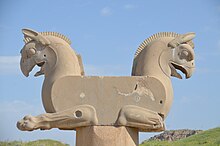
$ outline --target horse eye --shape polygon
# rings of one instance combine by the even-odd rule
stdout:
[[[182,53],[184,56],[188,56],[190,54],[185,50],[183,50]]]
[[[178,53],[179,58],[182,60],[183,59],[188,60],[188,58],[189,52],[188,52],[185,50],[181,51]]]
[[[180,59],[184,59],[188,61],[194,60],[193,59],[193,57],[191,53],[186,50],[184,50],[180,52],[179,55]]]
[[[30,48],[28,51],[29,56],[30,55],[34,55],[36,52],[37,51],[33,48]]]

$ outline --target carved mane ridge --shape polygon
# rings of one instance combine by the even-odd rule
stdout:
[[[70,39],[65,36],[65,35],[55,32],[40,32],[41,35],[46,36],[54,36],[59,38],[63,40],[69,44],[70,46],[71,44],[71,43]],[[32,39],[28,37],[24,38],[24,40],[25,44],[30,43],[28,42],[32,41]]]
[[[144,40],[140,45],[137,50],[135,54],[134,59],[139,55],[139,52],[140,54],[142,50],[151,43],[151,42],[163,37],[174,37],[174,38],[178,36],[179,36],[181,35],[173,32],[160,32],[158,33],[157,33]]]

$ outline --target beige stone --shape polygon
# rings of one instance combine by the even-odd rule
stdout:
[[[122,126],[123,127],[105,126],[91,126],[89,127],[83,127],[76,130],[76,146],[138,146],[138,130],[136,129],[126,127]]]
[[[133,64],[132,73],[132,77],[90,76],[84,76],[84,71],[81,56],[77,54],[70,46],[70,40],[61,34],[53,32],[45,32],[41,33],[28,29],[23,29],[25,45],[21,51],[21,60],[20,64],[23,74],[27,77],[36,64],[41,69],[34,76],[45,75],[42,91],[42,99],[44,107],[47,113],[37,116],[27,116],[18,122],[17,126],[20,130],[29,131],[37,129],[46,129],[57,128],[65,130],[77,130],[79,134],[89,131],[95,135],[97,129],[102,129],[104,126],[110,126],[106,128],[114,129],[114,126],[131,127],[139,131],[163,131],[165,127],[164,121],[168,114],[172,104],[173,98],[173,91],[170,77],[173,76],[181,79],[183,77],[176,71],[179,70],[185,74],[186,78],[190,78],[194,70],[195,66],[194,59],[195,59],[193,39],[196,35],[193,33],[188,33],[182,35],[168,32],[155,34],[144,41],[140,46],[136,52]],[[126,130],[121,130],[125,132],[122,137],[126,136]],[[97,128],[93,126],[101,126]]]

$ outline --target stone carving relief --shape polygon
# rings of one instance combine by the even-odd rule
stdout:
[[[195,68],[194,58],[195,59],[193,39],[196,35],[193,33],[180,34],[168,32],[158,33],[153,35],[144,41],[137,50],[133,61],[132,76],[122,77],[116,77],[106,76],[102,77],[96,76],[85,76],[81,56],[76,53],[71,47],[71,42],[68,38],[61,34],[53,32],[39,32],[29,29],[23,29],[24,39],[25,44],[21,51],[21,56],[20,67],[22,72],[25,76],[29,76],[29,74],[35,66],[39,66],[40,70],[34,76],[44,75],[44,81],[42,89],[42,100],[46,113],[38,116],[25,116],[22,120],[18,121],[17,126],[20,130],[26,131],[30,131],[38,129],[44,129],[58,128],[64,130],[74,130],[79,127],[103,125],[124,126],[136,128],[140,131],[163,131],[165,127],[164,121],[168,114],[172,104],[173,98],[173,91],[170,76],[176,77],[181,79],[182,77],[177,70],[179,70],[184,74],[186,78],[190,78]]]

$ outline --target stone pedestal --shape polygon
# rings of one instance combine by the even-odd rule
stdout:
[[[124,126],[119,127],[109,126],[91,126],[89,127],[83,127],[76,130],[76,146],[138,146],[138,130],[133,128],[124,127]]]

